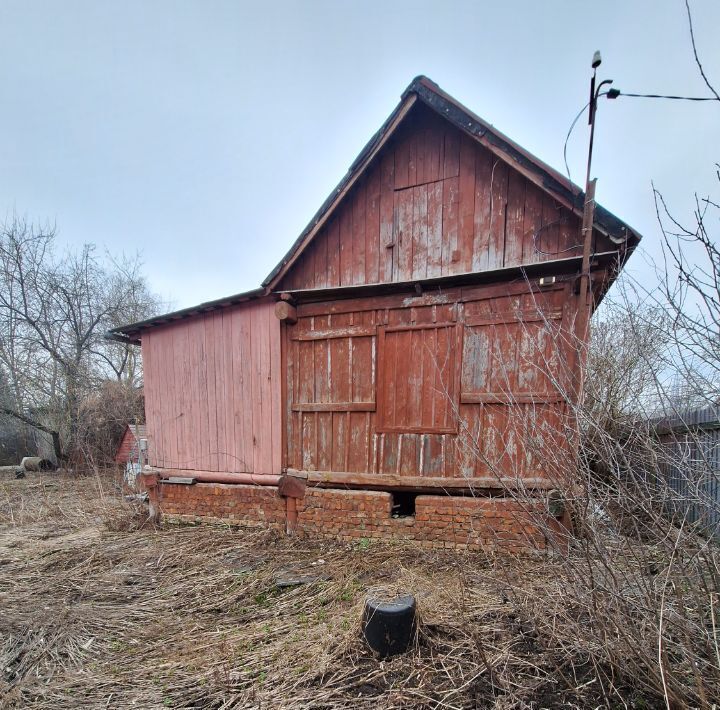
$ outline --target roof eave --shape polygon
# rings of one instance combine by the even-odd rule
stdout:
[[[125,325],[109,330],[105,335],[106,339],[132,344],[140,344],[141,333],[150,329],[172,324],[181,320],[222,309],[260,298],[267,295],[267,289],[262,287],[215,300],[204,302],[198,305],[160,315],[141,321]]]

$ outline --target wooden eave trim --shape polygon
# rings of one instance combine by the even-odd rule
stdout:
[[[400,295],[414,291],[417,284],[428,296],[438,288],[462,288],[486,286],[507,282],[513,277],[524,280],[533,280],[543,276],[572,276],[578,272],[582,261],[582,256],[564,257],[564,258],[477,272],[472,272],[406,281],[391,281],[375,283],[305,289],[295,289],[273,292],[276,296],[292,298],[299,306],[303,302],[392,295]],[[606,268],[619,256],[617,251],[595,253],[591,259],[591,268],[596,271]],[[532,289],[540,291],[559,287],[559,284],[544,286],[534,285]]]
[[[287,468],[287,475],[300,477],[307,480],[307,484],[312,487],[339,487],[390,490],[420,490],[438,494],[443,491],[509,490],[513,491],[526,490],[545,490],[557,488],[559,482],[539,477],[518,478],[494,476],[484,476],[461,478],[418,476],[409,476],[394,474],[382,474],[328,471],[313,471]]]
[[[414,93],[408,95],[396,110],[395,116],[389,124],[385,132],[374,147],[360,164],[352,168],[353,172],[345,184],[338,191],[330,204],[315,224],[307,233],[300,243],[292,251],[287,260],[265,285],[268,290],[272,290],[294,264],[301,255],[320,229],[328,222],[338,205],[357,182],[369,165],[392,136],[405,117],[418,100],[418,96]]]

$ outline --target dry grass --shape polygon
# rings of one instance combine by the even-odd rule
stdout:
[[[575,612],[565,603],[561,561],[494,559],[478,554],[444,553],[360,542],[355,547],[301,542],[261,532],[202,527],[154,529],[121,500],[112,481],[95,477],[76,479],[40,474],[0,483],[0,708],[462,708],[479,707],[512,708],[625,706],[656,707],[663,701],[633,689],[632,680],[598,664],[592,635],[567,637],[559,626]],[[365,594],[379,587],[403,589],[417,594],[421,622],[416,646],[407,655],[380,663],[361,641],[359,623]],[[316,582],[282,590],[275,585],[277,575],[290,569],[324,578]]]

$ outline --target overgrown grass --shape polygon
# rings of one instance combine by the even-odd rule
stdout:
[[[621,668],[619,653],[639,653],[598,635],[587,609],[577,608],[577,594],[569,595],[565,560],[495,558],[475,553],[438,552],[364,542],[351,546],[303,542],[262,533],[215,527],[155,527],[139,525],[137,512],[127,506],[107,479],[36,476],[0,483],[0,705],[4,708],[418,708],[663,707],[662,697]],[[364,646],[359,629],[364,596],[376,589],[409,591],[417,595],[420,621],[417,641],[409,654],[381,662]],[[277,578],[288,572],[316,575],[317,582],[286,588],[276,586]],[[618,554],[617,565],[638,564]]]

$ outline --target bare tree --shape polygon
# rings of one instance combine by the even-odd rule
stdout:
[[[74,444],[81,401],[107,378],[125,381],[132,386],[139,383],[140,369],[136,357],[126,346],[109,342],[103,337],[106,330],[120,323],[148,316],[157,309],[157,301],[150,292],[141,274],[139,259],[100,259],[93,244],[58,256],[55,247],[55,230],[51,227],[37,228],[16,217],[0,230],[0,366],[7,377],[11,405],[5,408],[7,413],[37,428],[53,432],[57,450],[62,439],[64,450],[55,452],[64,457]]]

